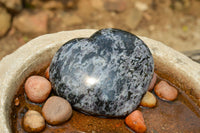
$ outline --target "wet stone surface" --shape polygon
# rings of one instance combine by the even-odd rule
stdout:
[[[153,74],[154,67],[153,58],[148,48],[144,43],[144,42],[134,35],[125,31],[114,29],[103,29],[95,33],[89,38],[82,38],[74,39],[64,44],[57,52],[54,57],[50,66],[50,80],[52,83],[53,88],[58,95],[68,100],[74,108],[80,111],[94,115],[113,117],[125,116],[134,110],[138,106],[143,95],[147,90]]]

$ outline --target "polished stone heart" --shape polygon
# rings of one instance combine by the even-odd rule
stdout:
[[[147,90],[154,71],[154,64],[152,55],[144,42],[134,35],[125,31],[114,29],[102,29],[93,34],[90,38],[80,38],[74,39],[64,44],[57,52],[53,58],[50,67],[50,80],[55,91],[58,95],[68,100],[74,108],[80,111],[94,115],[113,117],[125,116],[137,108],[143,95]]]

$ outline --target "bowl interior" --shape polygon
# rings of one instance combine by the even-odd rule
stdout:
[[[167,102],[162,100],[157,97],[157,106],[153,108],[146,108],[141,106],[137,108],[142,111],[147,128],[147,132],[160,132],[158,133],[167,132],[198,132],[200,129],[199,124],[200,126],[200,113],[199,108],[180,88],[177,88],[179,92],[178,98],[172,102]],[[44,132],[55,132],[53,133],[62,132],[90,132],[94,131],[99,132],[118,132],[129,133],[131,130],[126,126],[124,122],[124,118],[114,118],[116,119],[98,117],[92,116],[73,110],[73,115],[71,119],[67,122],[61,125],[56,126],[52,126],[47,124]],[[25,112],[30,109],[35,110],[41,112],[41,108],[44,104],[35,104],[29,101],[24,94],[24,89],[23,84],[14,99],[18,97],[20,101],[20,105],[16,107],[13,100],[12,109],[12,128],[13,132],[24,132],[22,123]],[[38,72],[31,73],[30,75],[39,75],[44,76],[44,68],[43,71],[38,73]],[[161,80],[166,80],[159,77],[157,81],[158,82]],[[54,94],[49,94],[52,95]]]
[[[28,76],[34,73],[39,73],[46,68],[49,64],[53,56],[60,46],[69,40],[76,38],[88,37],[93,34],[97,30],[76,30],[74,31],[67,31],[51,34],[41,36],[29,42],[25,45],[20,48],[10,55],[3,58],[0,62],[0,73],[1,71],[0,80],[1,91],[0,98],[0,109],[2,113],[0,115],[0,130],[3,132],[11,132],[10,122],[11,104],[16,93],[25,80]],[[170,81],[184,92],[196,105],[200,106],[200,87],[199,89],[200,83],[200,65],[194,62],[185,56],[178,52],[172,49],[157,41],[144,37],[140,37],[148,46],[153,54],[155,65],[155,70],[161,77]]]

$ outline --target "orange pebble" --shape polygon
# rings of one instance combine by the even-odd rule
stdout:
[[[48,67],[45,72],[45,76],[48,80],[49,78],[49,71],[50,67]]]
[[[125,122],[127,125],[129,127],[133,130],[138,133],[143,133],[145,132],[147,128],[146,127],[142,113],[143,112],[138,111],[140,110],[136,110],[130,114],[125,118]]]
[[[25,91],[29,100],[36,103],[40,103],[45,101],[48,97],[51,91],[51,83],[45,78],[41,76],[32,76],[28,78],[25,83]]]
[[[171,101],[175,100],[177,98],[178,94],[178,92],[176,88],[170,85],[165,81],[161,81],[155,86],[154,90],[157,96],[164,100]]]
[[[14,99],[15,106],[19,106],[20,102],[18,97],[16,99],[15,97],[15,101]]]

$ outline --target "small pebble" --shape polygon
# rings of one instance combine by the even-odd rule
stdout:
[[[19,106],[20,102],[18,97],[16,99],[15,97],[15,101],[14,99],[15,106]]]
[[[155,73],[154,72],[153,77],[150,83],[148,90],[151,91],[152,91],[155,85],[157,78],[157,74]]]
[[[129,127],[133,130],[138,133],[143,133],[145,132],[147,128],[146,127],[142,113],[143,112],[138,111],[140,110],[136,110],[130,114],[125,118],[125,122],[127,125]]]
[[[140,105],[146,107],[151,107],[149,108],[154,107],[156,106],[156,101],[157,103],[156,98],[151,92],[147,91],[145,95],[143,97],[141,101]]]
[[[30,101],[37,103],[41,103],[45,101],[48,97],[50,93],[52,88],[51,87],[51,83],[45,78],[41,76],[32,76],[28,78],[25,83],[25,91]]]
[[[49,124],[53,125],[57,125],[62,123],[66,121],[71,117],[72,113],[72,108],[68,101],[60,97],[56,96],[53,96],[49,98],[45,103],[42,109],[42,114],[45,119]]]
[[[25,131],[30,132],[41,132],[45,127],[45,121],[41,114],[39,112],[32,110],[28,110],[25,115],[23,121],[23,126]]]
[[[165,81],[161,81],[155,86],[154,90],[156,94],[159,98],[164,99],[162,100],[172,101],[176,99],[178,95],[178,92],[176,88],[170,85]]]
[[[48,67],[45,72],[45,76],[48,80],[49,78],[49,68],[51,67]]]

